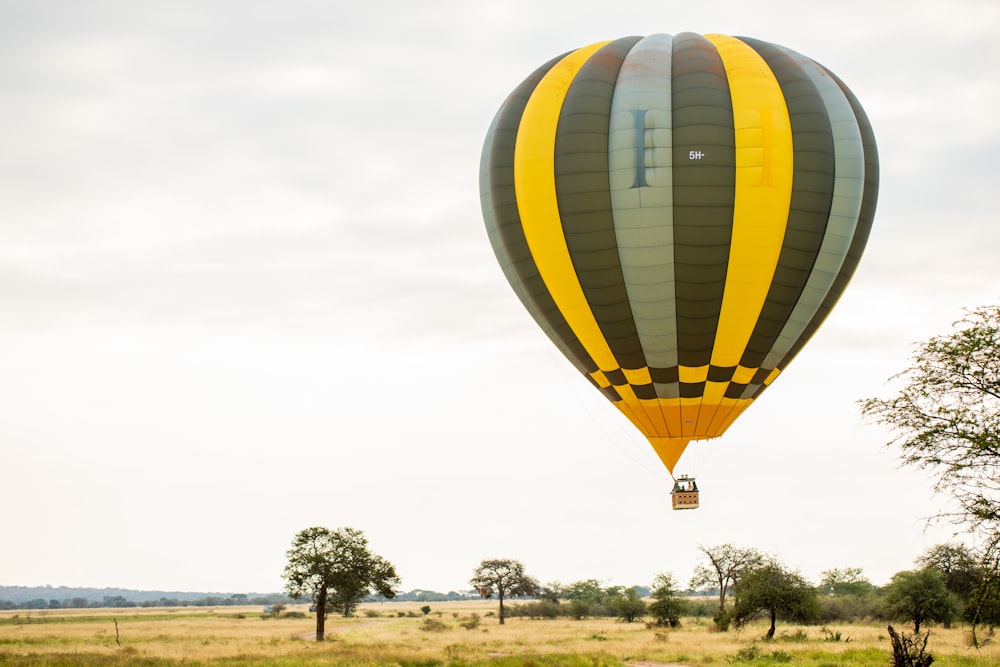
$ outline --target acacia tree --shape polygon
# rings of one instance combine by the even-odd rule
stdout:
[[[369,550],[367,539],[361,531],[351,528],[341,528],[333,531],[323,527],[312,527],[300,531],[295,537],[291,547],[286,553],[288,560],[284,573],[287,594],[294,599],[309,598],[316,606],[316,641],[323,641],[325,637],[325,620],[328,609],[336,609],[348,617],[365,596],[376,592],[388,598],[395,597],[400,580],[392,564]]]
[[[949,334],[934,337],[919,345],[912,357],[911,367],[891,378],[902,383],[899,393],[890,399],[871,398],[861,401],[862,414],[892,429],[893,437],[889,444],[900,447],[903,464],[927,470],[936,476],[934,491],[952,497],[959,508],[957,512],[943,515],[985,537],[988,557],[1000,542],[1000,306],[986,306],[970,311],[954,325],[956,330]]]
[[[754,548],[738,548],[729,543],[707,548],[703,546],[698,547],[708,562],[708,566],[700,562],[695,568],[690,583],[691,588],[695,589],[708,585],[718,586],[719,596],[719,609],[715,619],[721,630],[727,626],[725,619],[725,601],[729,588],[736,583],[743,572],[751,568],[761,565],[764,561],[762,554]]]
[[[744,624],[761,612],[768,612],[771,626],[765,636],[769,640],[774,637],[777,618],[801,622],[810,622],[819,616],[819,605],[815,589],[799,574],[786,569],[776,562],[769,562],[745,571],[734,587],[734,596],[736,600],[733,617],[738,627]]]
[[[540,587],[538,581],[525,573],[524,566],[518,561],[511,559],[486,559],[475,570],[470,583],[483,598],[490,598],[496,595],[499,601],[499,624],[505,624],[504,601],[506,596],[535,595]]]

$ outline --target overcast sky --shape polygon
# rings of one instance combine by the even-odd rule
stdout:
[[[964,309],[998,302],[996,191],[1000,182],[1000,6],[995,0],[802,2],[558,1],[170,2],[0,0],[0,585],[106,586],[181,591],[268,592],[281,590],[285,552],[296,532],[312,525],[357,527],[400,572],[404,589],[463,590],[482,558],[516,557],[542,582],[600,579],[611,584],[648,584],[657,572],[671,572],[685,585],[703,546],[729,542],[771,552],[815,582],[824,569],[854,566],[879,585],[953,531],[924,525],[942,506],[925,474],[899,467],[885,431],[862,421],[856,401],[892,391],[887,378],[906,367],[915,342],[949,331]],[[692,445],[677,471],[698,475],[703,508],[672,513],[666,473],[641,435],[562,358],[522,309],[492,256],[479,209],[478,162],[487,126],[506,95],[540,64],[568,50],[608,38],[686,31],[752,36],[796,49],[835,71],[861,99],[875,128],[881,159],[881,190],[872,237],[855,279],[829,320],[801,355],[721,439]]]

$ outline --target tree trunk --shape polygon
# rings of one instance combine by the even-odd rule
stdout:
[[[768,640],[773,639],[775,633],[776,627],[776,609],[772,608],[770,611],[770,627],[766,637]]]
[[[498,591],[499,605],[499,624],[504,624],[505,622],[504,606],[503,603],[504,598],[504,594],[502,590]]]
[[[316,623],[316,634],[315,641],[320,642],[325,641],[325,620],[326,612],[327,592],[325,588],[319,591],[316,600],[316,612],[317,616]]]

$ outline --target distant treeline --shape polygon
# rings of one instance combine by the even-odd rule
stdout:
[[[62,587],[24,587],[0,586],[0,610],[21,609],[53,609],[76,608],[127,607],[225,606],[250,605],[266,605],[291,602],[284,594],[237,594],[149,591],[108,588],[103,589]]]
[[[229,606],[286,604],[305,601],[293,600],[281,593],[254,593],[242,594],[148,591],[106,588],[102,589],[65,587],[34,587],[0,586],[0,610],[25,609],[33,610],[76,608],[129,607]],[[441,593],[422,589],[416,589],[396,596],[394,600],[428,602],[469,599],[478,597],[475,591]],[[376,596],[368,599],[373,602],[384,601],[382,597]]]

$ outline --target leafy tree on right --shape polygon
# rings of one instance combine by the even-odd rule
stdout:
[[[862,414],[892,429],[894,436],[890,444],[900,447],[903,464],[927,470],[936,476],[934,491],[953,497],[959,507],[958,512],[947,516],[959,524],[966,525],[983,538],[992,552],[1000,542],[1000,306],[984,306],[966,313],[950,334],[933,337],[917,347],[910,367],[892,378],[903,384],[898,394],[889,399],[869,398],[861,402]]]
[[[892,429],[893,437],[889,444],[899,447],[903,464],[926,470],[935,476],[934,491],[951,497],[958,509],[940,516],[966,528],[983,545],[979,551],[982,578],[969,600],[974,634],[977,623],[998,621],[1000,609],[1000,304],[971,309],[955,324],[951,333],[933,337],[918,346],[911,359],[910,367],[893,377],[902,386],[892,398],[869,398],[861,402],[862,413],[869,418]]]

